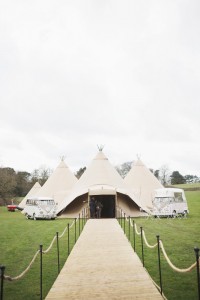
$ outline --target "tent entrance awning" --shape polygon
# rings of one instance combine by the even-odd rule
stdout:
[[[90,196],[95,195],[116,195],[116,193],[117,193],[115,188],[111,186],[107,185],[97,185],[93,186],[88,189],[88,193]]]

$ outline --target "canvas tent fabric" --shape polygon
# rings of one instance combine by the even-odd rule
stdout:
[[[70,191],[73,186],[78,180],[75,176],[70,170],[63,159],[61,161],[57,167],[38,192],[34,195],[37,197],[48,197],[53,198],[55,202],[59,205]]]
[[[77,183],[73,187],[71,192],[63,201],[58,207],[57,213],[61,214],[65,211],[71,216],[75,216],[80,209],[87,205],[90,195],[116,195],[118,200],[118,204],[123,207],[130,214],[132,209],[139,210],[140,206],[133,192],[129,191],[126,187],[122,178],[106,157],[102,150],[100,150],[90,164]],[[130,199],[125,201],[127,204],[125,205],[123,200],[121,200],[120,194],[126,195],[126,197]],[[74,212],[72,213],[70,212],[70,208]]]
[[[163,186],[150,170],[148,169],[140,159],[138,159],[132,166],[131,170],[129,172],[124,179],[124,183],[126,184],[127,188],[131,189],[134,192],[138,199],[141,205],[146,207],[150,209],[152,208],[152,201],[154,196],[155,190],[159,188],[163,188]]]
[[[99,151],[89,166],[83,174],[77,183],[77,185],[78,189],[87,188],[96,185],[107,185],[115,187],[123,187],[124,185],[123,180],[117,171],[112,165],[109,161],[108,159],[102,151]]]
[[[41,184],[40,186],[39,182],[36,182],[27,194],[20,203],[19,206],[20,208],[24,208],[26,203],[27,198],[35,196],[41,188]]]

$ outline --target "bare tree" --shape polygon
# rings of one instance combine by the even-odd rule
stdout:
[[[40,169],[35,169],[31,174],[31,181],[32,183],[39,182],[41,186],[42,185],[43,185],[50,176],[51,175],[53,171],[49,168],[45,167],[47,166],[44,166],[44,165],[39,168]]]
[[[162,165],[160,169],[159,170],[159,178],[162,184],[165,186],[170,183],[170,173],[169,169],[167,165]]]
[[[133,162],[134,161],[128,161],[130,162],[125,162],[122,164],[115,167],[118,172],[122,177],[123,178],[125,177],[130,170],[132,166]]]

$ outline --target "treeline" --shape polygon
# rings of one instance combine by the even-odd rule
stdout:
[[[22,197],[26,196],[26,195],[35,183],[35,182],[39,182],[41,186],[43,185],[48,178],[52,172],[50,169],[43,167],[36,169],[31,173],[24,171],[16,171],[12,168],[6,167],[1,167],[0,170],[0,205],[5,205],[10,204],[12,203],[12,199],[16,197]]]
[[[6,167],[5,168],[1,167],[0,170],[0,205],[6,205],[12,203],[12,199],[19,197],[24,197],[30,190],[36,182],[39,182],[41,186],[43,185],[52,173],[52,170],[43,166],[38,169],[36,169],[31,173],[24,171],[16,171],[12,168]],[[190,183],[196,183],[200,182],[200,178],[195,175],[187,175],[183,176],[177,171],[170,172],[166,164],[158,170],[149,169],[158,179],[164,186],[179,184]],[[126,162],[122,164],[115,167],[119,174],[124,178],[130,170],[133,162]],[[80,178],[85,171],[87,167],[83,167],[78,170],[75,174],[76,178]]]
[[[195,183],[199,183],[200,181],[200,177],[199,177],[195,175],[185,175],[183,176],[179,171],[175,171],[171,172],[170,171],[167,165],[163,165],[157,170],[150,169],[150,170],[159,181],[165,186],[169,185],[169,184],[173,185],[178,184]],[[130,170],[133,164],[133,161],[129,161],[131,162],[126,162],[120,165],[116,166],[116,169],[123,178],[125,177]]]

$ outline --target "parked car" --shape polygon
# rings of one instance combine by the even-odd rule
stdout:
[[[173,188],[163,188],[161,189],[156,189],[155,191],[155,195],[153,201],[153,215],[156,216],[162,217],[167,216],[175,217],[179,215],[186,216],[189,212],[187,203],[184,191],[183,189]]]
[[[31,197],[26,200],[26,203],[24,208],[23,213],[27,218],[28,219],[35,219],[33,220],[42,219],[54,219],[57,217],[56,212],[56,207],[57,209],[55,202],[53,198],[43,197]]]
[[[12,205],[7,205],[7,210],[13,212],[15,212],[16,208],[17,210],[17,205],[11,204]]]

